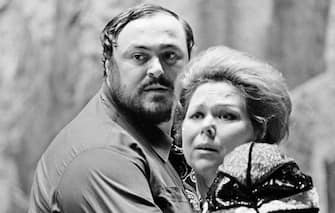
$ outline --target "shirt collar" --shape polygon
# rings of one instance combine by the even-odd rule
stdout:
[[[163,132],[158,126],[149,124],[143,125],[143,123],[140,123],[130,116],[117,106],[117,105],[113,100],[110,93],[110,89],[105,81],[99,93],[100,95],[100,100],[105,107],[107,113],[110,118],[117,123],[128,132],[133,136],[136,136],[141,138],[139,141],[141,144],[151,149],[165,162],[167,162],[172,144],[172,138],[168,135]]]

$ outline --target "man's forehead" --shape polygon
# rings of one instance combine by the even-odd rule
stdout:
[[[148,32],[161,30],[167,32],[165,33],[169,33],[173,34],[177,32],[179,33],[184,31],[183,27],[181,22],[173,16],[168,14],[163,13],[159,13],[157,14],[153,14],[149,16],[145,16],[130,22],[121,30],[119,36],[124,33],[129,31]]]
[[[132,21],[125,26],[121,31],[118,37],[117,42],[117,46],[129,47],[132,46],[136,47],[145,46],[156,45],[163,46],[178,46],[181,48],[186,48],[186,34],[182,25],[180,21],[171,15],[162,13],[146,16],[136,20]]]
[[[174,16],[168,13],[164,12],[157,12],[155,13],[149,14],[139,17],[128,22],[125,26],[125,27],[130,24],[134,22],[142,22],[158,20],[161,21],[169,21],[167,20],[173,21],[177,23],[181,23],[179,19],[178,19]]]

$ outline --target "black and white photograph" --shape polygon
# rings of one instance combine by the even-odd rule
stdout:
[[[244,213],[335,213],[335,0],[91,0],[0,0],[0,213]]]

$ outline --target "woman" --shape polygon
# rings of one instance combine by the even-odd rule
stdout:
[[[236,147],[251,141],[258,143],[279,144],[288,134],[288,126],[291,109],[291,102],[285,82],[281,74],[271,66],[241,52],[224,47],[215,47],[209,49],[192,60],[186,71],[176,84],[176,94],[179,101],[176,112],[174,129],[176,133],[176,143],[181,143],[186,160],[194,171],[197,193],[200,199],[205,199],[208,190],[216,176],[217,169],[223,161],[225,156]]]

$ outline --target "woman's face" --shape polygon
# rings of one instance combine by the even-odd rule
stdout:
[[[254,131],[246,110],[246,101],[244,97],[238,89],[230,84],[225,82],[209,82],[201,85],[196,89],[190,101],[182,127],[182,141],[184,154],[187,161],[196,172],[201,175],[209,175],[214,177],[216,171],[218,167],[223,161],[224,155],[237,146],[250,141],[254,139]]]

